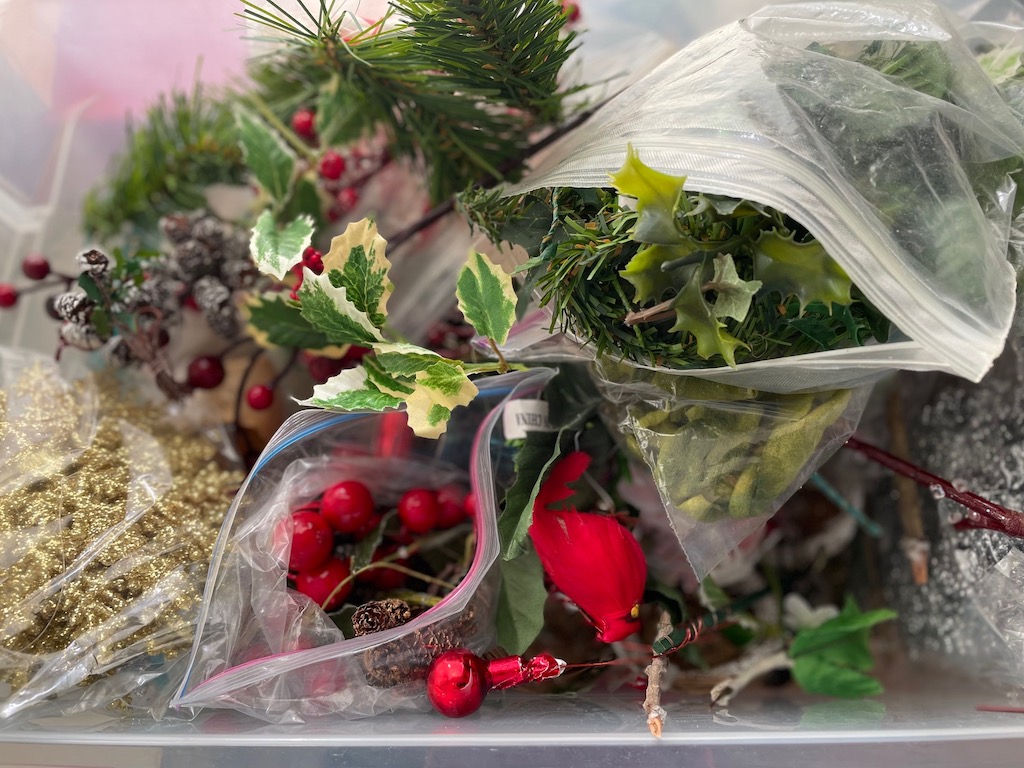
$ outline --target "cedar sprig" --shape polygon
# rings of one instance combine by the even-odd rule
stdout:
[[[494,0],[488,3],[397,0],[383,20],[344,36],[345,13],[336,14],[322,1],[316,13],[303,5],[301,15],[290,14],[271,1],[276,12],[260,9],[245,0],[245,16],[287,35],[277,54],[258,63],[252,75],[259,87],[258,95],[284,119],[301,106],[315,106],[328,131],[320,136],[323,143],[339,143],[384,130],[389,138],[393,156],[416,160],[426,168],[429,194],[434,201],[443,200],[472,182],[484,179],[499,180],[516,176],[533,133],[559,124],[566,113],[566,97],[577,89],[559,87],[559,71],[574,49],[574,35],[564,30],[565,13],[555,0]]]

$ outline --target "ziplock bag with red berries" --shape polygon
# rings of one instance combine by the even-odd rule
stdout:
[[[482,652],[492,645],[498,574],[494,566],[498,550],[496,477],[511,460],[502,453],[501,416],[506,402],[538,393],[552,373],[546,369],[490,377],[479,382],[480,396],[469,406],[456,411],[446,434],[439,440],[417,439],[405,426],[404,415],[303,411],[287,421],[268,445],[230,509],[215,552],[189,667],[174,706],[232,708],[272,722],[294,722],[329,714],[355,718],[427,706],[424,679],[431,660],[455,646]]]

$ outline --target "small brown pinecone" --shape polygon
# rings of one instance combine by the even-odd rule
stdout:
[[[368,602],[357,608],[352,617],[352,626],[357,637],[383,631],[405,624],[411,619],[411,609],[405,601],[395,598],[388,598]]]

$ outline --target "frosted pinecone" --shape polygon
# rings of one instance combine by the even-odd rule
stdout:
[[[221,336],[229,338],[233,336],[238,332],[239,322],[236,311],[232,302],[232,291],[217,278],[211,275],[201,278],[195,282],[192,294],[198,307],[202,310],[205,318],[213,331]]]
[[[66,292],[56,296],[53,303],[54,311],[60,319],[80,325],[87,324],[95,305],[83,292]]]
[[[100,348],[104,342],[92,326],[68,322],[64,322],[60,329],[60,339],[69,346],[88,351],[92,351]]]
[[[100,279],[109,271],[109,258],[103,253],[94,249],[79,254],[76,258],[76,262],[80,272],[89,274],[96,279]]]

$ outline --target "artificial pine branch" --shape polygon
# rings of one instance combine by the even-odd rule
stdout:
[[[342,30],[343,14],[334,16],[322,4],[318,16],[305,9],[315,29],[293,16],[247,7],[245,15],[276,30],[292,34],[277,55],[261,62],[252,74],[261,89],[260,96],[284,118],[301,106],[314,106],[331,116],[331,124],[319,126],[323,142],[352,140],[382,129],[389,135],[392,153],[424,164],[431,198],[437,202],[485,176],[498,180],[518,175],[521,158],[533,131],[560,123],[565,111],[565,97],[575,89],[559,89],[558,72],[574,49],[572,33],[564,32],[565,15],[560,4],[551,0],[494,0],[486,3],[397,0],[385,20],[345,37]],[[388,29],[384,21],[401,21]]]

